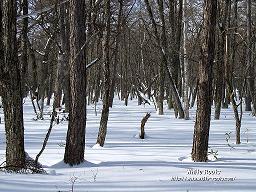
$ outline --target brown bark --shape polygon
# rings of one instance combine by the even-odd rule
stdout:
[[[3,18],[3,12],[2,12],[3,7],[3,3],[1,0],[0,5],[0,74],[1,72],[0,80],[0,84],[1,90],[0,88],[0,93],[2,93],[2,87],[3,87],[5,83],[4,82],[4,75],[3,77],[4,73],[4,49],[3,34],[4,36],[3,31],[3,22],[2,24]]]
[[[234,91],[231,85],[230,81],[227,80],[227,87],[231,93],[230,98],[234,113],[236,122],[236,144],[240,144],[241,142],[240,138],[241,132],[241,127],[242,113],[243,115],[242,110],[242,101],[241,103],[242,99],[240,95],[239,94],[239,99],[241,100],[239,104],[236,104],[234,93]],[[240,116],[239,113],[238,108],[240,105]]]
[[[37,67],[35,52],[30,42],[28,40],[29,52],[29,56],[31,60],[32,70],[32,77],[29,82],[30,91],[32,91],[34,95],[38,86],[38,78],[37,71],[38,65]],[[37,101],[38,99],[38,94],[36,97]]]
[[[1,71],[0,78],[5,77],[7,81],[5,85],[1,87],[2,91],[4,110],[5,123],[6,139],[6,166],[10,169],[18,170],[25,167],[24,135],[23,116],[22,90],[21,87],[21,75],[20,66],[18,61],[17,46],[17,41],[16,37],[17,33],[16,24],[16,15],[17,17],[16,9],[17,5],[15,0],[5,0],[1,3],[0,14],[4,26],[0,26],[1,30],[1,34],[5,37],[0,39],[1,48],[4,46],[4,63],[1,63]],[[3,27],[3,34],[2,32],[2,28]]]
[[[208,146],[210,123],[211,118],[212,84],[212,70],[214,58],[215,40],[216,17],[217,9],[217,1],[205,0],[204,11],[204,23],[202,48],[201,49],[202,59],[199,65],[199,81],[198,90],[197,105],[196,120],[194,130],[192,156],[193,161],[199,162],[203,162],[207,161],[208,151]]]
[[[230,94],[230,98],[228,99],[232,102],[231,103],[234,113],[236,124],[236,144],[240,144],[241,142],[240,138],[241,132],[241,124],[243,112],[242,111],[242,98],[240,90],[238,96],[240,103],[238,104],[236,104],[236,100],[235,91],[232,85],[233,71],[232,69],[235,64],[235,57],[236,45],[236,41],[235,34],[232,39],[233,40],[232,45],[232,50],[231,61],[228,60],[228,40],[229,40],[226,35],[225,46],[225,53],[224,51],[225,62],[224,64],[225,68],[226,86]],[[237,28],[236,30],[237,24],[237,5],[238,1],[236,0],[235,0],[234,5],[234,21],[235,33],[237,32]],[[247,105],[247,97],[245,97],[245,102]],[[239,113],[238,108],[240,105],[240,116]],[[244,85],[241,86],[245,86],[246,82],[245,80]],[[251,106],[251,102],[249,102],[250,107]]]
[[[84,161],[85,139],[86,117],[86,63],[86,54],[85,50],[80,50],[86,41],[85,26],[85,1],[75,0],[71,0],[70,3],[70,56],[69,64],[70,66],[70,98],[69,121],[64,158],[64,163],[71,165],[76,165],[81,163]]]
[[[176,29],[175,32],[175,38],[174,49],[172,57],[172,62],[173,70],[172,72],[175,84],[180,95],[182,91],[182,87],[181,68],[180,56],[181,48],[182,30],[182,23],[183,5],[183,0],[178,0],[179,2],[179,7],[178,12],[176,16],[177,19],[176,26],[170,26]]]
[[[54,98],[54,106],[55,108],[59,108],[61,106],[62,92],[64,77],[64,67],[66,64],[65,58],[65,54],[67,54],[65,44],[67,43],[65,43],[67,36],[66,37],[65,16],[65,4],[61,4],[60,6],[59,13],[59,30],[60,28],[59,37],[60,46],[59,49],[58,58],[57,71],[55,83]]]
[[[107,126],[109,114],[110,100],[110,25],[111,19],[110,4],[110,0],[105,0],[104,3],[104,9],[106,21],[106,25],[103,34],[103,40],[102,44],[103,48],[103,60],[104,64],[103,68],[104,72],[104,88],[103,103],[103,107],[101,117],[100,125],[97,139],[97,143],[101,146],[103,147],[105,142],[107,131]]]
[[[60,108],[61,106],[62,90],[63,80],[64,72],[63,68],[64,69],[63,63],[64,61],[64,57],[63,53],[59,53],[58,58],[57,71],[55,83],[54,92],[54,107],[56,108]]]
[[[159,89],[157,105],[158,107],[158,113],[159,115],[163,115],[164,114],[163,110],[164,92],[164,86],[165,76],[164,65],[164,60],[163,58],[160,62],[159,67],[159,78],[158,91]],[[163,46],[165,51],[166,49],[166,52],[168,48],[167,43],[165,22],[164,14],[163,1],[164,0],[157,0],[159,13],[161,19],[162,25],[161,36],[162,48]]]
[[[246,58],[246,64],[249,69],[249,74],[248,72],[249,77],[248,82],[249,93],[252,101],[253,107],[253,111],[252,113],[255,117],[256,115],[256,103],[255,86],[255,82],[254,78],[255,72],[254,74],[255,68],[255,67],[252,61],[252,52],[251,54],[252,48],[252,24],[251,11],[252,13],[251,7],[252,5],[251,0],[247,0],[247,25],[246,29],[247,37]]]
[[[217,59],[216,75],[216,79],[215,98],[215,114],[214,118],[217,120],[220,118],[221,106],[223,99],[223,92],[225,87],[224,82],[224,75],[223,71],[224,61],[224,56],[226,41],[226,34],[227,22],[229,20],[227,20],[229,9],[228,10],[229,6],[230,0],[222,0],[221,3],[219,19],[220,20],[219,27],[220,35],[219,35]],[[225,75],[230,75],[229,72]]]
[[[184,110],[184,118],[185,120],[189,120],[190,119],[189,114],[189,100],[190,102],[189,93],[189,61],[187,55],[187,51],[188,33],[188,20],[186,15],[187,9],[187,1],[185,0],[183,0],[183,48],[184,62],[183,73],[183,92]]]
[[[114,106],[113,105],[114,94],[115,90],[116,80],[117,67],[118,61],[118,53],[120,40],[121,26],[123,11],[123,0],[120,0],[119,3],[119,9],[117,25],[116,33],[115,44],[114,52],[114,56],[113,69],[114,67],[113,73],[113,77],[111,81],[110,94],[110,107]]]
[[[141,121],[141,128],[140,139],[145,139],[145,125],[151,115],[149,114],[151,113],[147,113],[143,118]]]
[[[194,90],[192,94],[191,108],[193,108],[196,100],[198,90],[198,86],[199,82],[197,78]]]
[[[65,104],[65,111],[69,111],[70,101],[70,81],[69,72],[70,67],[68,63],[69,61],[70,56],[69,52],[70,54],[69,46],[70,48],[69,40],[68,40],[70,36],[70,30],[69,16],[69,11],[68,6],[69,8],[69,4],[68,2],[64,4],[65,6],[66,13],[65,16],[65,41],[63,42],[63,46],[64,50],[63,50],[65,54],[64,55],[64,81],[63,88],[64,98],[63,100]]]
[[[21,77],[22,83],[23,95],[25,96],[27,90],[26,86],[27,81],[27,77],[28,61],[28,17],[25,17],[22,21],[21,41],[21,57],[20,61],[21,67]],[[28,0],[22,0],[21,3],[22,9],[22,13],[23,15],[27,15],[28,13]]]

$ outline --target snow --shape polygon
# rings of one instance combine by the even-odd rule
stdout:
[[[91,148],[94,149],[102,149],[104,147],[99,146],[101,145],[97,143]]]
[[[0,192],[63,192],[71,191],[72,187],[74,192],[134,192],[138,191],[159,192],[181,191],[185,192],[206,191],[255,191],[256,185],[255,179],[256,175],[256,141],[255,118],[251,116],[249,112],[244,112],[242,123],[241,137],[242,145],[235,145],[235,123],[232,109],[222,109],[221,120],[212,120],[209,145],[212,152],[210,161],[205,163],[196,163],[191,160],[191,154],[192,140],[195,117],[195,108],[190,111],[190,120],[175,119],[174,112],[164,109],[165,115],[157,115],[153,105],[145,105],[137,106],[137,100],[129,101],[129,106],[125,106],[123,101],[115,100],[114,106],[110,111],[107,137],[105,147],[100,147],[96,142],[97,134],[101,115],[95,116],[94,106],[88,106],[88,115],[87,120],[85,162],[77,166],[71,167],[63,162],[66,134],[68,122],[64,121],[54,126],[47,147],[39,160],[48,174],[13,174],[0,172]],[[35,115],[29,99],[26,99],[24,106],[25,132],[25,143],[26,151],[33,159],[40,150],[50,122],[50,115],[46,112],[44,120],[33,121]],[[151,112],[151,116],[145,126],[147,136],[144,140],[138,138],[141,119],[147,112]],[[5,141],[4,126],[3,121],[0,125],[0,163],[5,160]],[[227,143],[225,134],[230,132],[230,138]],[[101,105],[97,104],[97,110],[100,115]],[[1,108],[0,116],[3,120],[3,112]],[[46,111],[52,109],[45,107]],[[216,152],[217,159],[213,157]]]

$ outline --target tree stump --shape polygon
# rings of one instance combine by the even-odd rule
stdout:
[[[140,139],[144,139],[145,137],[145,128],[144,128],[147,121],[151,115],[149,114],[151,113],[148,113],[142,118],[141,123],[141,128]]]

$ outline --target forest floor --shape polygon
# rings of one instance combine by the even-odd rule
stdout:
[[[66,192],[70,191],[77,192],[134,192],[138,191],[153,192],[175,192],[182,191],[186,192],[207,191],[256,191],[256,118],[252,117],[249,112],[244,112],[242,121],[241,140],[242,144],[235,146],[235,122],[232,109],[222,109],[221,120],[212,120],[211,125],[209,146],[210,156],[210,161],[206,163],[193,163],[190,157],[195,116],[195,109],[191,110],[190,116],[191,120],[175,119],[173,111],[165,110],[165,115],[159,116],[152,105],[145,105],[137,106],[137,101],[129,101],[129,106],[125,106],[123,101],[115,100],[114,106],[110,112],[106,142],[104,148],[95,145],[99,125],[101,106],[96,106],[97,116],[95,114],[95,106],[88,106],[88,110],[86,134],[86,147],[85,156],[86,162],[78,166],[70,167],[63,163],[64,150],[68,121],[62,121],[54,126],[46,148],[39,160],[48,174],[15,174],[0,172],[0,192]],[[25,146],[27,154],[34,158],[40,150],[46,133],[49,127],[51,108],[46,108],[45,120],[32,120],[35,116],[30,100],[26,99],[24,105],[25,137]],[[5,161],[5,139],[2,108],[0,114],[2,121],[0,125],[0,163]],[[146,112],[151,112],[151,116],[146,124],[145,128],[147,137],[143,140],[138,138],[140,122]]]

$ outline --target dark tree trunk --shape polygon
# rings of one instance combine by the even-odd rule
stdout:
[[[193,140],[192,157],[193,161],[199,162],[203,162],[207,161],[208,151],[208,146],[210,123],[211,118],[212,84],[212,70],[214,58],[215,40],[216,19],[217,9],[217,1],[205,0],[204,11],[204,16],[203,39],[201,51],[202,53],[202,59],[199,65],[199,84],[198,91],[197,104],[196,123],[195,123]]]
[[[174,81],[176,86],[178,90],[180,95],[181,95],[182,91],[182,86],[181,67],[180,57],[181,47],[182,29],[182,24],[183,6],[183,0],[178,0],[179,2],[179,7],[178,12],[176,16],[177,20],[176,26],[171,26],[175,28],[176,28],[175,35],[175,42],[174,47],[175,45],[174,51],[173,58],[172,62],[173,70]]]
[[[163,115],[164,113],[163,109],[164,93],[164,85],[165,77],[164,79],[165,74],[164,67],[164,63],[162,60],[159,67],[159,80],[158,87],[159,91],[158,95],[157,104],[158,113],[159,115]]]
[[[27,77],[28,61],[28,17],[25,17],[22,21],[21,41],[21,60],[20,58],[21,64],[21,78],[22,82],[23,96],[25,96],[27,89],[26,90]],[[23,15],[27,15],[28,13],[28,0],[22,0],[21,3],[22,9],[22,13]]]
[[[224,61],[223,57],[224,47],[224,42],[222,37],[223,35],[225,40],[225,33],[223,31],[220,33],[224,33],[219,39],[218,44],[219,47],[218,48],[217,59],[218,57],[216,64],[216,72],[215,77],[216,75],[215,84],[215,94],[214,98],[215,110],[214,119],[219,120],[220,118],[221,106],[223,98],[224,77],[223,72],[223,65]]]
[[[69,27],[70,29],[69,18],[69,13],[68,6],[69,8],[69,4],[68,2],[63,5],[64,7],[63,9],[65,10],[64,19],[65,33],[65,37],[63,37],[63,35],[60,37],[64,38],[63,41],[64,62],[64,72],[63,89],[64,96],[63,100],[65,104],[65,111],[67,112],[69,111],[70,101],[70,79],[68,71],[69,71],[69,63],[68,65],[70,55],[68,54],[70,53],[69,48],[70,47],[69,42],[69,38],[70,32]]]
[[[171,52],[171,72],[172,72],[175,85],[180,93],[181,93],[181,85],[182,87],[181,76],[180,57],[180,53],[182,29],[182,20],[183,4],[182,0],[178,0],[179,2],[179,6],[177,6],[177,1],[171,0],[169,0],[169,18],[170,26],[171,30],[170,43],[173,47],[170,52]]]
[[[224,75],[223,71],[224,59],[224,55],[226,43],[226,33],[227,21],[228,13],[229,9],[228,9],[230,1],[228,0],[222,0],[221,3],[219,19],[220,20],[219,29],[220,32],[218,44],[219,47],[218,48],[216,72],[216,79],[215,98],[215,113],[214,118],[217,120],[221,119],[220,118],[221,106],[223,99],[223,93],[225,85],[224,84]]]
[[[251,9],[251,0],[247,0],[247,25],[246,29],[247,33],[247,39],[246,54],[246,58],[247,66],[249,69],[249,73],[248,86],[253,108],[253,111],[252,113],[255,117],[256,115],[256,103],[255,86],[254,69],[255,67],[252,61],[252,26]]]
[[[17,17],[16,9],[17,5],[15,0],[5,0],[1,2],[1,6],[2,10],[0,8],[1,21],[3,21],[3,25],[0,26],[1,30],[0,32],[1,56],[2,54],[2,48],[4,44],[4,63],[1,63],[1,78],[4,77],[6,81],[6,85],[1,86],[3,99],[4,111],[5,122],[6,140],[6,166],[10,169],[18,170],[25,167],[24,135],[23,118],[22,88],[21,87],[21,72],[19,62],[18,63],[17,43],[16,34],[17,36],[16,21],[16,15]],[[3,28],[3,34],[2,31],[2,26]],[[3,35],[5,37],[2,39]]]
[[[183,92],[184,110],[184,118],[185,120],[189,120],[190,119],[189,114],[189,103],[190,99],[189,94],[189,68],[190,70],[189,61],[187,55],[187,51],[188,33],[188,19],[186,14],[187,10],[187,1],[185,0],[183,0],[183,56],[184,60],[183,65]]]
[[[59,108],[61,107],[62,91],[63,79],[64,73],[64,69],[63,71],[64,67],[63,65],[64,61],[64,57],[63,53],[59,52],[58,58],[57,71],[55,83],[54,90],[54,106],[55,108]]]
[[[4,46],[3,37],[4,33],[3,28],[3,3],[4,2],[0,1],[0,67],[1,67],[0,69],[1,75],[5,74],[4,73],[5,58],[4,57]],[[1,90],[0,88],[0,93],[2,93],[2,89],[5,83],[5,79],[2,78],[5,76],[1,76],[0,77],[1,79],[0,83],[1,87],[0,85]]]
[[[151,113],[147,113],[142,119],[141,122],[141,128],[140,139],[145,139],[145,125],[151,115],[149,114]]]
[[[52,96],[54,89],[54,84],[53,71],[52,66],[49,71],[49,76],[47,80],[47,98],[46,105],[49,106],[50,106],[50,104]]]
[[[29,82],[30,91],[32,91],[35,96],[35,93],[38,86],[38,75],[37,71],[38,65],[37,67],[35,52],[30,42],[28,40],[29,52],[29,56],[31,60],[32,69],[32,73],[31,77],[32,76]],[[35,97],[37,97],[36,99],[38,100],[38,95]]]
[[[70,68],[70,83],[71,87],[69,116],[69,122],[67,134],[65,151],[64,158],[64,163],[71,165],[76,165],[81,163],[84,161],[85,139],[86,117],[86,64],[85,66],[86,58],[85,50],[81,50],[86,40],[85,19],[85,1],[75,0],[71,0],[70,3],[70,58],[69,62]]]
[[[252,111],[251,104],[251,98],[252,97],[248,96],[250,94],[246,95],[245,98],[245,111]]]
[[[114,67],[113,73],[113,77],[111,81],[110,94],[110,107],[114,106],[113,105],[114,94],[115,90],[116,80],[117,67],[118,61],[118,53],[120,40],[121,24],[123,12],[123,0],[120,0],[119,3],[119,8],[118,19],[116,33],[115,45],[114,52],[114,58],[113,69]]]
[[[236,104],[236,102],[233,89],[231,83],[229,82],[232,82],[227,80],[227,87],[232,94],[230,96],[231,103],[233,108],[234,113],[236,122],[236,144],[240,144],[241,142],[240,138],[241,132],[241,122],[243,113],[242,110],[242,102],[240,102],[240,104]],[[238,108],[239,106],[240,105],[240,116],[239,113]],[[242,99],[239,92],[239,99],[242,100]]]
[[[225,60],[224,66],[225,66],[226,87],[227,87],[229,93],[231,93],[230,95],[230,99],[234,113],[236,122],[236,144],[240,144],[241,142],[240,136],[241,134],[241,122],[243,113],[242,108],[243,108],[242,104],[241,100],[242,101],[241,91],[239,89],[239,87],[237,87],[238,91],[238,95],[235,95],[235,89],[232,85],[232,80],[233,76],[232,69],[235,64],[235,61],[236,39],[234,34],[232,41],[233,39],[233,44],[231,48],[232,50],[231,60],[230,62],[228,58],[229,56],[228,41],[225,45],[225,50],[224,54]],[[237,5],[238,1],[236,0],[235,0],[234,5],[234,15],[235,13],[234,20],[234,27],[236,27],[237,27]],[[240,101],[240,103],[238,104],[236,104],[236,98],[237,96]],[[239,104],[240,106],[240,116],[238,110]],[[237,29],[235,28],[235,34],[237,31]],[[246,99],[247,100],[245,96],[245,103],[247,102]],[[245,83],[243,86],[247,83],[245,82],[243,83]],[[227,40],[226,41],[229,39],[227,38],[226,37]]]
[[[104,3],[104,8],[106,21],[106,25],[105,29],[103,33],[103,49],[104,75],[104,89],[103,106],[98,136],[97,141],[98,144],[103,147],[104,145],[107,132],[107,126],[109,114],[110,100],[110,25],[111,19],[110,4],[110,0],[105,0]]]
[[[159,65],[159,81],[158,88],[159,92],[158,95],[158,99],[157,103],[158,113],[159,115],[163,115],[164,114],[163,110],[164,92],[165,73],[164,67],[165,65],[163,57],[162,59],[160,62],[161,62]],[[161,37],[162,47],[166,50],[168,49],[167,42],[166,34],[165,33],[166,29],[165,25],[164,12],[163,1],[161,0],[157,0],[159,13],[161,20],[162,24]]]
[[[65,4],[61,4],[63,5],[60,5],[59,14],[59,26],[60,30],[59,37],[60,46],[58,56],[57,72],[56,76],[54,92],[54,108],[59,108],[61,105],[62,92],[64,77],[65,56],[66,52],[65,43],[67,36],[66,38],[65,15]]]

